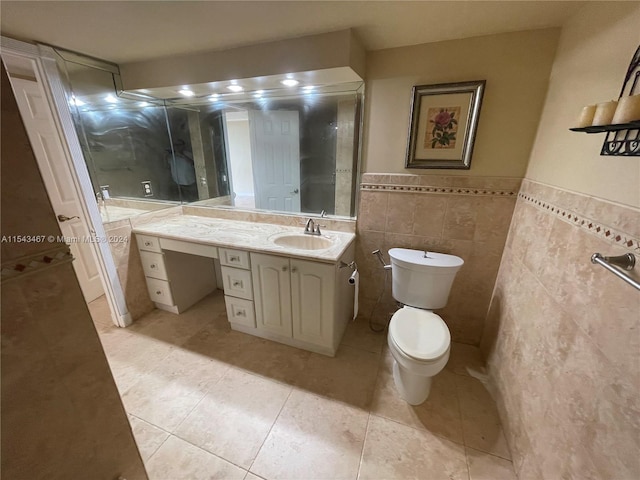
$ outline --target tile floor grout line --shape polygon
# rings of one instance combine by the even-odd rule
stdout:
[[[216,457],[243,470],[246,472],[249,472],[249,469],[235,463],[229,459],[225,458],[218,454],[210,451],[203,447],[198,445],[176,433],[172,433],[171,435],[180,440],[185,442],[192,446],[193,446],[206,453]]]
[[[463,444],[465,448],[465,460],[466,458],[466,450],[467,444],[465,432],[465,423],[463,418],[462,407],[462,403],[460,399],[460,392],[459,383],[455,377],[454,379],[455,389],[456,395],[456,399],[458,403],[458,411],[460,419],[462,432],[462,438]]]
[[[465,444],[465,449],[473,450],[480,453],[503,460],[509,462],[513,464],[513,460],[497,455],[493,453],[487,452],[475,447],[467,446]]]
[[[171,436],[170,432],[167,436],[154,451],[147,459],[147,460],[142,462],[145,468],[145,472],[147,469],[147,462],[151,461],[152,458],[156,455],[158,451],[167,441]],[[139,447],[138,450],[140,450]],[[134,438],[135,440],[135,435]]]
[[[360,472],[362,465],[362,464],[364,457],[364,452],[366,440],[369,432],[370,419],[371,419],[372,414],[373,413],[369,412],[367,420],[367,422],[365,430],[365,434],[363,440],[360,458],[356,475],[356,480],[360,477]]]
[[[227,375],[227,372],[232,368],[229,366],[216,382],[215,382],[208,388],[204,392],[202,396],[189,411],[186,415],[173,430],[177,431],[180,427],[197,407],[204,399],[214,386],[221,382],[223,378]]]
[[[157,425],[143,418],[136,414],[130,413],[132,412],[127,412],[127,414],[131,416],[156,428],[165,432],[166,433],[171,434],[173,433],[169,430],[168,430],[163,427]]]
[[[385,420],[390,421],[401,426],[405,427],[410,428],[416,431],[425,433],[425,432],[431,435],[440,439],[446,440],[460,446],[466,447],[466,444],[451,439],[440,434],[437,434],[425,428],[418,428],[414,426],[406,424],[392,418],[387,417],[378,413],[370,412],[371,415],[379,418]]]
[[[283,403],[278,413],[264,439],[257,451],[257,452],[250,465],[247,471],[253,473],[251,470],[265,443],[271,433],[281,414],[291,396],[291,395],[296,387],[290,386],[291,389],[286,399]]]
[[[469,462],[469,458],[467,452],[467,448],[466,444],[463,448],[464,452],[465,463],[467,468],[467,476],[469,480],[473,480],[471,478],[471,471]]]

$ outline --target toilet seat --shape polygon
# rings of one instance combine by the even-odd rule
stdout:
[[[451,337],[447,326],[440,316],[432,312],[405,306],[399,310],[393,315],[389,325],[389,334],[394,343],[402,353],[419,362],[435,362],[449,351]]]

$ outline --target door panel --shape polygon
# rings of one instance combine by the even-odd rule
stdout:
[[[333,337],[334,299],[334,266],[319,263],[300,260],[291,260],[291,290],[293,338],[324,346],[331,346]]]
[[[76,216],[82,217],[79,200],[75,197],[72,178],[55,127],[49,108],[38,84],[34,81],[16,78],[12,78],[11,82],[21,115],[27,131],[50,200],[56,215]],[[86,301],[90,302],[104,293],[96,262],[90,244],[80,241],[90,237],[89,228],[80,218],[59,223],[63,236],[82,239],[76,243],[67,242],[74,257],[73,266]]]
[[[274,210],[300,212],[300,160],[299,117],[297,111],[250,111],[249,116],[255,195],[256,208],[266,208]]]
[[[291,328],[291,306],[290,295],[291,283],[289,269],[289,260],[281,257],[252,253],[251,257],[253,285],[256,316],[256,328],[268,331],[277,334],[290,337],[292,333]]]

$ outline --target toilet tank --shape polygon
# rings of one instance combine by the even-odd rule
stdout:
[[[398,248],[393,248],[388,251],[391,260],[392,270],[392,291],[394,299],[406,305],[429,310],[443,308],[447,303],[452,284],[458,271],[464,263],[462,259],[453,255]]]

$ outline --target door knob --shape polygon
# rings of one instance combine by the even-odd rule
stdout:
[[[291,192],[289,193],[293,194],[297,194],[299,193],[299,189],[297,188],[295,189]]]
[[[65,215],[59,214],[61,215],[57,215],[57,219],[61,222],[63,222],[71,220],[75,218],[79,218],[80,217],[76,216],[69,217]]]

